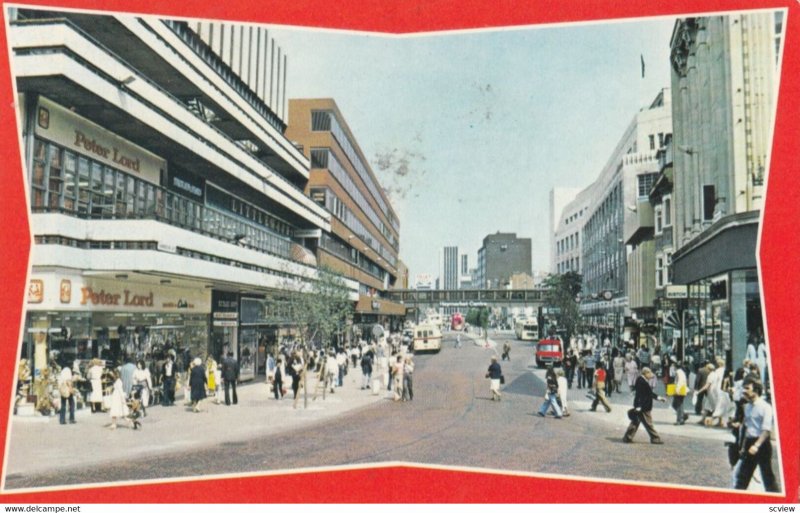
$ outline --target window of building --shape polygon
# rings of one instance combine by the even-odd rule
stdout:
[[[715,207],[715,203],[716,199],[715,194],[715,185],[703,185],[703,221],[711,221],[713,218]]]
[[[663,256],[656,256],[656,286],[660,288],[664,286],[664,260]]]
[[[655,233],[658,234],[662,233],[663,229],[662,220],[662,205],[657,205],[654,209]]]
[[[668,252],[665,252],[665,284],[671,284],[673,280],[672,271],[672,251]]]
[[[653,135],[649,135],[649,145],[651,150],[655,150],[656,149],[655,144],[655,136]]]
[[[658,173],[645,173],[637,176],[638,186],[638,198],[647,198],[651,189],[657,178]]]
[[[658,133],[658,138],[659,148],[663,148],[665,143],[664,134],[665,133]]]
[[[668,227],[672,225],[671,218],[671,196],[666,196],[663,200],[663,226]]]
[[[312,131],[331,131],[331,114],[327,111],[311,111],[311,127]]]

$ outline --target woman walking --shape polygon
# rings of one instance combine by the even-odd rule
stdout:
[[[134,371],[133,378],[134,387],[139,387],[141,404],[143,416],[146,417],[146,409],[149,405],[150,393],[153,387],[151,374],[144,361],[140,360],[137,364],[137,369]]]
[[[194,359],[190,373],[189,379],[190,395],[193,412],[200,412],[200,403],[206,396],[206,391],[207,381],[206,370],[202,364],[202,361],[199,357]]]
[[[108,427],[113,430],[117,428],[117,420],[127,418],[129,412],[125,396],[123,384],[119,372],[115,370],[113,373],[114,382],[113,386],[113,390],[110,397],[109,406],[109,414],[111,418],[111,422]]]
[[[214,403],[219,405],[219,402],[216,394],[217,386],[218,382],[216,377],[217,369],[217,364],[212,355],[209,354],[207,358],[205,367],[206,369],[206,374],[208,393],[210,395],[214,398]]]
[[[91,390],[89,397],[89,401],[91,405],[91,412],[94,413],[102,412],[103,390],[102,380],[104,365],[102,361],[96,358],[95,358],[90,361],[91,366],[87,372],[87,376],[90,382]]]
[[[497,361],[497,356],[492,356],[490,365],[488,368],[486,376],[490,381],[490,390],[492,394],[491,400],[501,401],[500,385],[502,370],[500,365]]]
[[[615,354],[612,362],[614,370],[614,380],[613,385],[617,393],[621,393],[621,385],[623,377],[625,365],[625,360],[619,352],[615,349]]]
[[[626,355],[625,370],[630,391],[634,391],[636,381],[639,375],[638,366],[636,362],[630,354]]]
[[[396,361],[392,368],[392,374],[394,382],[394,402],[400,401],[403,397],[404,364],[402,355],[396,355]]]

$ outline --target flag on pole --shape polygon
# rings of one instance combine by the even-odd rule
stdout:
[[[645,60],[644,62],[643,54],[640,54],[641,68],[641,75],[643,79],[645,76]]]

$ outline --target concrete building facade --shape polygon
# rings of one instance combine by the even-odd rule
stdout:
[[[387,299],[386,292],[398,285],[399,222],[388,198],[381,187],[349,126],[333,99],[289,99],[289,122],[285,135],[296,144],[310,162],[311,169],[306,191],[313,201],[331,213],[331,232],[321,234],[316,250],[320,265],[327,266],[359,283],[359,298],[356,308],[355,322],[367,330],[372,324],[379,323],[397,330],[405,314],[405,306]]]
[[[675,250],[672,267],[674,284],[685,285],[688,297],[707,294],[707,299],[697,306],[698,328],[695,335],[687,340],[687,350],[702,358],[721,356],[731,365],[740,363],[748,351],[748,345],[759,346],[764,340],[759,281],[756,258],[757,235],[773,129],[780,45],[783,20],[781,12],[759,12],[681,19],[676,22],[671,42],[674,136]]]
[[[110,360],[173,349],[184,358],[233,352],[240,360],[242,380],[263,373],[266,353],[291,332],[281,298],[287,291],[307,288],[317,276],[316,257],[307,249],[309,239],[331,231],[331,214],[303,194],[309,175],[309,161],[284,135],[285,125],[278,97],[261,95],[251,87],[268,75],[283,76],[263,54],[249,54],[261,71],[253,75],[255,83],[185,22],[120,15],[101,15],[16,8],[8,32],[19,105],[31,210],[30,223],[34,238],[22,355],[33,362],[34,376],[39,375],[55,352],[81,358],[101,357]],[[355,300],[358,284],[346,281]]]
[[[651,245],[628,246],[626,234],[634,233],[644,220],[640,218],[639,203],[646,202],[650,190],[658,175],[657,150],[663,146],[672,130],[669,88],[658,93],[651,104],[636,114],[595,182],[585,191],[589,202],[584,218],[581,234],[583,289],[583,301],[580,308],[588,324],[607,331],[612,339],[621,335],[628,339],[628,330],[624,330],[626,317],[631,317],[629,302],[629,280],[643,279],[639,273],[648,266],[653,254]],[[636,273],[630,272],[629,261],[635,266]],[[647,299],[636,297],[637,302]]]
[[[592,191],[591,186],[583,190],[575,189],[554,189],[551,193],[550,205],[552,218],[556,220],[551,235],[551,273],[562,274],[570,271],[581,273],[583,268],[582,251],[582,231],[590,203]]]
[[[513,233],[497,233],[486,236],[483,240],[482,246],[478,252],[478,272],[479,288],[504,288],[508,286],[512,275],[519,273],[524,273],[532,276],[532,247],[530,238],[519,238]]]

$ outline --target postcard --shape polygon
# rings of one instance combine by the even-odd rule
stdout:
[[[683,2],[664,5],[563,2],[552,6],[454,2],[254,4],[236,0],[188,6],[145,2],[17,3],[3,5],[2,121],[4,166],[3,243],[7,282],[3,308],[2,497],[4,503],[797,503],[798,465],[794,292],[794,160],[797,4]]]

